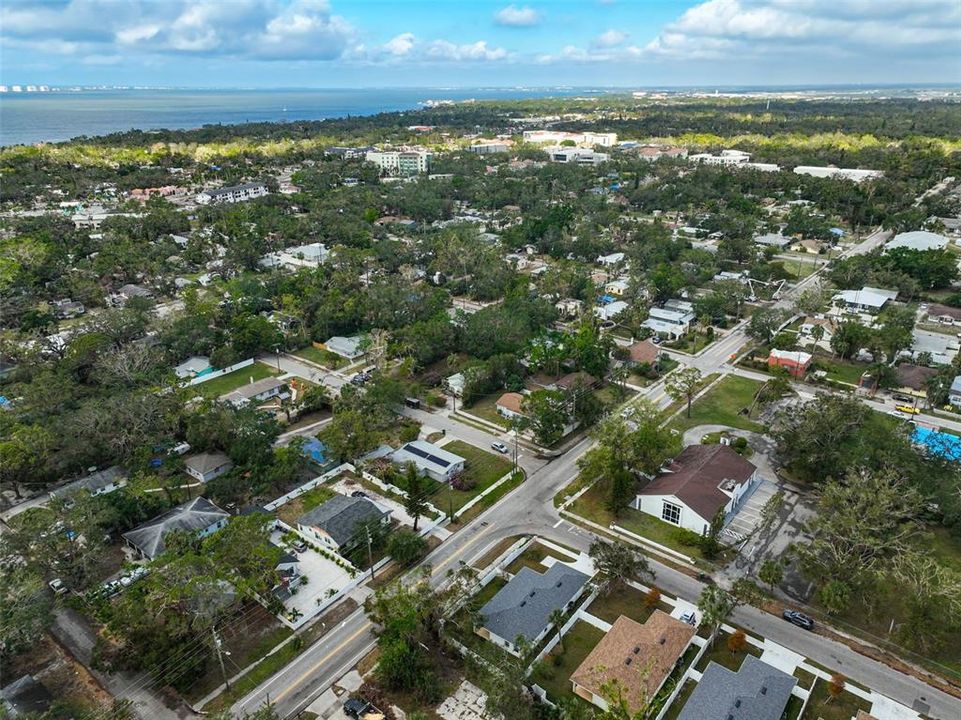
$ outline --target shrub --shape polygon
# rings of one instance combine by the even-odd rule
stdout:
[[[732,445],[736,450],[740,451],[745,450],[748,446],[748,442],[746,438],[742,437],[737,437],[733,440]]]
[[[476,480],[467,474],[463,474],[453,479],[452,485],[455,490],[464,491],[468,491],[473,490],[476,486]]]
[[[410,442],[415,440],[419,437],[420,431],[420,427],[417,423],[407,422],[402,425],[400,431],[399,435],[401,442]]]
[[[690,530],[683,528],[673,528],[670,532],[670,536],[673,540],[681,545],[689,547],[698,547],[701,543],[701,536]]]

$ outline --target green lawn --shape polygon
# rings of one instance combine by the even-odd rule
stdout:
[[[606,506],[606,497],[599,482],[577,499],[569,509],[574,513],[606,527],[613,522],[623,528],[695,559],[703,559],[699,545],[689,545],[684,542],[690,536],[683,533],[678,528],[652,516],[630,508],[624,509],[616,519]]]
[[[817,353],[812,364],[816,363],[819,369],[826,370],[828,379],[853,385],[858,385],[862,374],[868,367],[866,364],[845,360],[836,359],[824,354]]]
[[[671,427],[681,431],[700,425],[709,424],[720,424],[750,431],[763,432],[764,428],[761,424],[749,419],[742,412],[751,407],[755,396],[763,383],[731,374],[722,379],[704,395],[693,403],[691,417],[687,417],[685,406],[680,413],[671,423]]]
[[[251,378],[255,381],[280,374],[275,368],[259,362],[254,362],[253,365],[239,369],[227,374],[194,386],[192,387],[206,398],[215,398],[232,391],[250,382]]]
[[[640,623],[644,623],[653,613],[655,609],[660,609],[665,612],[670,612],[671,607],[661,600],[652,607],[646,607],[646,594],[630,586],[621,586],[607,595],[601,595],[596,598],[587,609],[590,614],[612,625],[621,615],[626,616]]]
[[[456,439],[442,447],[446,450],[466,459],[464,477],[473,482],[474,486],[470,491],[442,489],[433,496],[433,501],[441,510],[446,510],[452,501],[455,513],[470,500],[497,481],[511,470],[512,464],[505,458]]]
[[[860,708],[866,712],[870,710],[871,704],[847,691],[843,691],[837,698],[831,698],[828,692],[828,681],[819,678],[812,691],[803,718],[807,720],[851,720]]]
[[[334,491],[322,484],[297,497],[290,500],[277,508],[276,514],[279,519],[291,526],[296,526],[298,518],[305,513],[317,507],[335,495]]]
[[[664,343],[662,346],[682,352],[695,354],[701,351],[706,347],[713,343],[718,336],[715,334],[712,338],[708,339],[707,335],[702,333],[690,333],[677,340]]]
[[[761,653],[760,649],[748,643],[743,650],[736,653],[731,653],[727,646],[727,641],[729,634],[720,632],[715,640],[712,647],[708,648],[695,667],[696,670],[703,672],[711,661],[716,663],[736,672],[739,668],[748,654],[760,657]]]
[[[697,683],[689,679],[685,682],[680,692],[677,696],[667,712],[664,716],[663,720],[676,720],[695,688]]]
[[[331,352],[310,345],[293,352],[292,354],[296,356],[331,369],[337,369],[347,364],[347,360]]]
[[[506,429],[509,425],[506,419],[496,411],[496,402],[504,392],[496,392],[479,399],[472,404],[463,409],[468,413],[488,421]]]
[[[511,574],[516,574],[523,567],[529,567],[539,573],[545,572],[547,568],[542,561],[549,557],[553,557],[561,561],[572,562],[575,558],[565,553],[561,553],[538,542],[534,542],[517,558],[504,569]]]
[[[542,687],[555,702],[561,699],[577,697],[572,692],[570,676],[605,635],[602,631],[583,621],[577,621],[563,639],[563,653],[560,644],[537,666],[531,676],[532,681]]]

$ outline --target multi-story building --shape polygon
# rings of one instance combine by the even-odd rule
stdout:
[[[531,143],[545,143],[558,144],[569,141],[578,145],[612,147],[617,143],[617,133],[604,133],[586,132],[580,133],[560,131],[540,130],[523,131],[523,141]]]
[[[266,184],[262,182],[254,182],[241,185],[203,191],[196,196],[196,201],[202,205],[245,202],[255,198],[266,196],[268,192]]]
[[[544,149],[548,154],[552,162],[567,163],[575,163],[581,165],[596,165],[608,161],[610,156],[606,153],[596,152],[586,148],[574,147],[552,146]]]
[[[404,151],[367,151],[365,158],[367,162],[377,165],[384,172],[388,174],[413,175],[429,172],[432,160],[432,153],[421,150],[408,150]]]

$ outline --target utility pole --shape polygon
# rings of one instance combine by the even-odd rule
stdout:
[[[223,677],[226,690],[230,690],[230,685],[223,658],[223,653],[221,641],[217,634],[215,626],[212,626],[211,630],[212,632],[214,643]]]
[[[453,479],[449,479],[447,485],[448,483],[448,487],[449,509],[449,518],[450,522],[454,522],[453,506],[452,491],[452,487]]]
[[[374,566],[372,555],[372,542],[370,530],[370,526],[368,523],[365,527],[366,533],[369,565],[370,565],[371,580],[374,580],[375,575]]]

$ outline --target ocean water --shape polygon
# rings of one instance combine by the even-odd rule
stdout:
[[[568,88],[484,88],[448,89],[426,88],[385,88],[378,89],[229,90],[159,89],[129,90],[94,90],[0,94],[0,146],[69,140],[81,136],[94,136],[132,129],[188,129],[210,124],[233,124],[249,122],[311,120],[414,109],[425,100],[510,99],[588,94],[596,90]]]

